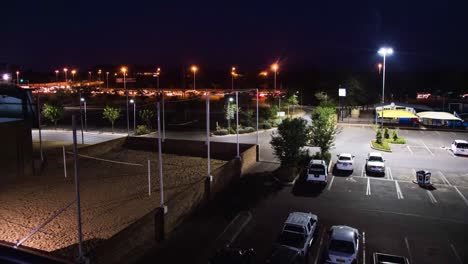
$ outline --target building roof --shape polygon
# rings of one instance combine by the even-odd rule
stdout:
[[[444,112],[424,111],[426,112],[420,112],[416,114],[421,118],[433,119],[442,120],[452,120],[461,121],[463,120],[459,118],[450,113]]]
[[[417,116],[411,112],[410,111],[402,110],[384,110],[383,113],[384,118],[417,118]],[[382,111],[378,111],[378,116],[381,117],[382,113]]]
[[[425,105],[415,104],[411,104],[398,102],[394,102],[395,106],[398,107],[405,107],[412,108],[416,110],[429,111],[433,110],[434,109],[430,107]],[[390,103],[377,103],[379,104],[375,104],[374,107],[390,106],[392,104]]]

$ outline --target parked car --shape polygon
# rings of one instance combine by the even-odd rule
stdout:
[[[462,140],[454,140],[451,145],[451,149],[455,155],[468,155],[468,141]]]
[[[300,251],[296,249],[291,248],[287,246],[279,245],[274,246],[274,247],[270,256],[266,261],[266,263],[271,264],[298,264],[303,263],[305,259],[302,257]]]
[[[255,263],[255,251],[252,249],[245,249],[226,246],[217,252],[216,255],[209,260],[209,264],[251,264]]]
[[[339,158],[337,160],[336,167],[338,170],[353,171],[354,163],[354,155],[352,155],[348,153],[342,153],[336,156]]]
[[[310,247],[316,236],[317,230],[318,220],[317,216],[311,213],[299,212],[290,213],[285,223],[276,243],[275,243],[274,247],[284,246],[297,251],[303,259],[307,259],[309,252]]]
[[[356,263],[358,254],[359,246],[359,242],[360,236],[358,230],[354,228],[347,226],[340,225],[338,226],[332,226],[328,232],[329,236],[328,244],[325,255],[326,263],[343,263],[345,264]]]
[[[373,256],[373,263],[376,264],[409,264],[409,262],[407,258],[402,256],[392,255],[380,253],[374,253]]]
[[[370,152],[366,160],[366,167],[365,165],[366,172],[377,173],[383,175],[385,175],[385,161],[383,158],[381,153],[375,152]]]
[[[310,182],[314,182],[321,183],[326,185],[328,178],[328,167],[325,161],[323,160],[316,160],[312,159],[309,163],[307,170],[307,174],[306,181]]]

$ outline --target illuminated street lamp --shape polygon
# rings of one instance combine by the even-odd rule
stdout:
[[[378,66],[379,74],[381,74],[382,66],[382,64],[380,63],[376,66]]]
[[[132,105],[133,103],[133,111],[134,115],[133,119],[134,123],[134,135],[136,132],[136,101],[134,99],[130,99],[129,103],[130,102]]]
[[[67,83],[68,82],[67,75],[68,69],[66,68],[63,69],[65,77],[65,82]]]
[[[393,48],[383,47],[378,50],[378,54],[382,56],[383,58],[383,69],[382,88],[382,104],[381,129],[383,129],[384,110],[384,105],[385,97],[384,99],[385,83],[385,78],[386,60],[386,56],[388,55],[392,55],[393,53]]]
[[[125,90],[126,97],[126,101],[127,119],[127,132],[129,136],[129,105],[128,92],[126,86],[126,77],[127,71],[128,71],[126,67],[121,67],[121,71],[123,75],[124,90]]]
[[[85,131],[87,131],[87,106],[85,98],[81,97],[80,100],[84,105],[84,109],[85,123],[84,121],[85,127]]]
[[[232,91],[234,88],[234,78],[237,74],[236,73],[236,67],[232,67],[231,71],[232,83]]]
[[[89,82],[93,81],[92,80],[92,72],[90,71],[88,72],[89,76]]]
[[[101,75],[102,71],[100,68],[98,71],[98,80],[101,81]]]
[[[277,72],[279,67],[278,63],[274,63],[271,67],[271,68],[274,73],[274,92],[276,95],[276,80]],[[281,111],[281,107],[280,109],[281,103],[281,93],[278,98],[279,98],[278,101],[279,111]]]
[[[58,80],[59,70],[55,70],[56,77],[56,81],[58,84]]]
[[[109,72],[106,72],[106,76],[107,90],[109,87]]]
[[[19,76],[20,72],[18,71],[16,71],[17,80],[17,84],[19,87]]]
[[[76,73],[76,70],[73,70],[71,71],[72,75],[72,82],[74,82],[74,78]]]
[[[161,94],[162,115],[162,142],[164,142],[165,138],[165,114],[164,91],[160,91],[160,84],[159,79],[161,72],[161,68],[158,67],[154,75],[157,79],[157,89]]]
[[[193,72],[193,89],[195,92],[196,88],[196,72],[198,71],[198,67],[194,65],[191,67],[191,71]]]
[[[231,125],[230,127],[231,112],[230,103],[234,101],[235,100],[231,97],[229,97],[228,100],[228,108],[227,106],[228,114],[227,118],[228,120],[228,132],[229,132]]]

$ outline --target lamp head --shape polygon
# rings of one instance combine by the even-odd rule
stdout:
[[[130,99],[129,101],[132,105],[133,104],[135,103],[134,99]]]
[[[382,56],[391,55],[393,54],[393,49],[391,48],[385,47],[383,47],[378,50],[378,54]]]
[[[85,102],[85,98],[81,97],[80,100],[81,102]]]

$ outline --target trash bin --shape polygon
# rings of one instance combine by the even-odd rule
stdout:
[[[426,170],[421,170],[416,172],[416,179],[418,184],[422,186],[427,186],[431,185],[431,180],[430,182],[431,176],[431,172],[430,172]]]

